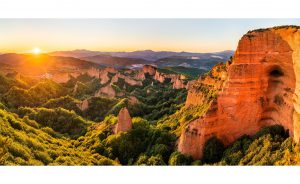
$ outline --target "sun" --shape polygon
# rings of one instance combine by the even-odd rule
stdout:
[[[35,54],[37,55],[41,53],[41,49],[37,47],[36,47],[32,50],[33,54]]]

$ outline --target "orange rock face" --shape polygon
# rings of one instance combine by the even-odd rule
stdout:
[[[116,134],[120,132],[124,132],[130,130],[132,127],[132,121],[131,117],[127,108],[126,107],[121,109],[118,115],[118,121],[115,127],[114,132]]]
[[[222,87],[224,83],[224,82],[227,78],[227,72],[229,64],[229,62],[225,63],[227,64],[219,64],[214,66],[209,74],[205,76],[201,76],[198,80],[190,81],[189,81],[187,85],[188,93],[185,105],[186,107],[200,105],[207,102],[207,98],[209,98],[207,92],[203,91],[204,88],[207,89],[215,91],[219,91]]]
[[[213,136],[217,137],[227,146],[245,134],[250,135],[254,134],[263,127],[276,124],[282,125],[286,129],[296,142],[299,142],[300,126],[299,120],[300,106],[299,96],[300,82],[300,28],[294,27],[281,27],[249,32],[243,36],[239,42],[238,47],[233,58],[233,62],[228,69],[228,76],[224,84],[218,93],[218,96],[211,105],[207,112],[202,117],[191,122],[183,131],[178,144],[178,148],[181,152],[192,155],[196,160],[202,157],[204,145],[207,140]]]

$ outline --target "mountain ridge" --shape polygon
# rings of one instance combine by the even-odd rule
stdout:
[[[217,52],[207,52],[201,53],[193,52],[189,52],[181,51],[183,52],[167,51],[160,51],[146,50],[142,50],[127,52],[111,52],[93,51],[82,49],[76,49],[78,50],[66,51],[56,51],[48,53],[49,55],[60,56],[70,56],[82,58],[83,57],[88,57],[97,55],[101,54],[105,54],[118,57],[124,57],[142,59],[153,61],[166,57],[177,56],[194,56],[198,57],[203,56],[209,54],[225,55],[227,54],[232,55],[234,51],[230,50],[221,51]]]

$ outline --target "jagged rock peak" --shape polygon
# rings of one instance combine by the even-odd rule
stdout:
[[[125,106],[124,108],[121,109],[118,115],[118,121],[115,127],[114,133],[116,134],[120,132],[124,132],[130,130],[132,127],[132,120],[128,110]]]

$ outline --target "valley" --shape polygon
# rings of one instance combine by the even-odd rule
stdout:
[[[39,54],[17,54],[9,53],[0,55],[0,165],[7,165],[296,165],[300,165],[299,128],[298,76],[300,27],[296,26],[282,26],[250,31],[241,38],[236,51],[227,51],[211,53],[199,53],[156,51],[151,50],[128,52],[102,52],[85,50],[61,51]]]

